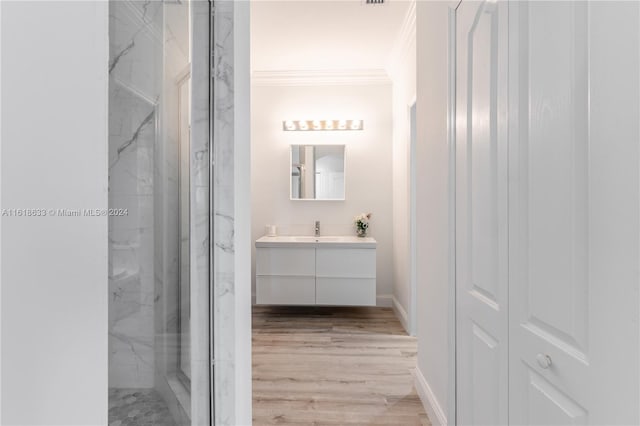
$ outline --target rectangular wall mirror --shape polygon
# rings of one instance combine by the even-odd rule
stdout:
[[[291,145],[290,167],[291,181],[290,196],[292,200],[345,200],[345,145]]]

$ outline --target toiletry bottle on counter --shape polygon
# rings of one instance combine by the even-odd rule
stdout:
[[[265,230],[267,236],[276,236],[277,234],[277,230],[276,225],[266,225]]]

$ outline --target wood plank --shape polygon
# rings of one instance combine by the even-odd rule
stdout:
[[[316,307],[280,307],[258,306],[253,308],[253,425],[283,424],[288,425],[431,425],[413,385],[412,370],[415,366],[417,349],[416,339],[406,334],[390,308]]]

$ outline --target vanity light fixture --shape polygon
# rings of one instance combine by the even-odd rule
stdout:
[[[328,131],[343,130],[363,130],[363,120],[354,119],[352,120],[289,120],[283,121],[283,131],[302,131],[317,130],[315,131],[324,130]]]

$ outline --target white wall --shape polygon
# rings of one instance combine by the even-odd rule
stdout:
[[[417,6],[417,145],[417,240],[417,314],[418,362],[417,376],[418,390],[423,398],[428,398],[431,406],[437,408],[428,413],[434,425],[448,420],[453,425],[453,355],[449,340],[453,333],[453,300],[451,296],[449,241],[450,212],[448,206],[449,155],[447,118],[448,98],[448,32],[449,6],[454,2],[442,1],[418,1]]]
[[[2,303],[1,310],[2,332],[2,425],[95,425],[107,423],[107,217],[47,217],[2,217]],[[2,109],[1,208],[98,208],[107,208],[107,120],[108,20],[107,2],[2,2]]]
[[[378,303],[390,306],[392,290],[392,138],[391,87],[388,82],[368,85],[338,85],[286,86],[253,85],[251,94],[252,202],[252,240],[263,236],[266,224],[277,224],[279,234],[313,235],[314,221],[320,220],[322,235],[354,235],[353,216],[362,212],[372,212],[370,235],[378,241],[377,285]],[[292,201],[289,196],[290,184],[290,144],[346,144],[346,201]],[[282,120],[311,119],[364,119],[364,131],[338,131],[286,132],[282,130]],[[253,262],[252,276],[256,270]]]
[[[415,101],[416,93],[416,40],[415,1],[410,6],[403,25],[398,35],[393,52],[389,59],[388,71],[393,83],[392,107],[393,115],[393,258],[393,287],[394,307],[397,315],[407,330],[414,333],[413,326],[410,322],[411,308],[411,271],[410,228],[410,179],[410,106]]]

